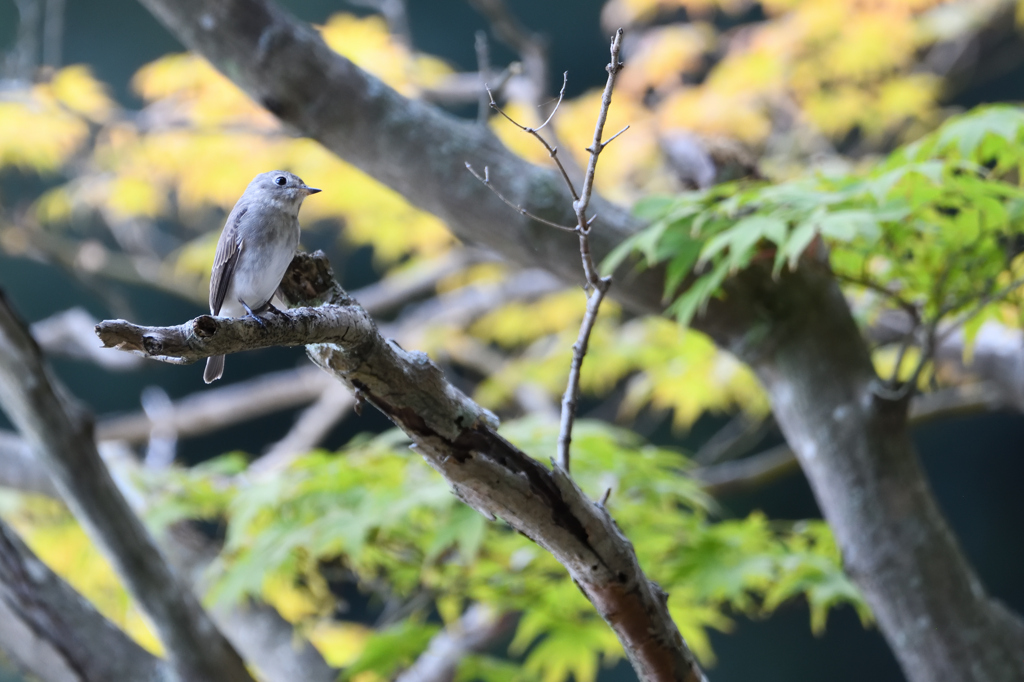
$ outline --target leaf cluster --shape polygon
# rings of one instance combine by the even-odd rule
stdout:
[[[881,310],[894,308],[906,311],[921,325],[934,331],[944,319],[975,331],[985,319],[998,318],[1004,323],[1019,324],[1018,307],[1002,303],[1018,295],[1023,273],[1019,256],[1024,230],[1024,191],[1020,183],[1024,146],[1024,110],[1005,105],[982,108],[950,121],[935,132],[892,154],[866,172],[809,177],[773,185],[732,183],[701,192],[645,200],[636,211],[652,221],[649,227],[624,242],[602,265],[607,271],[615,268],[632,254],[639,254],[641,266],[666,264],[666,295],[674,315],[687,324],[713,296],[720,295],[726,278],[757,260],[770,261],[777,277],[798,266],[802,258],[827,256],[839,279],[864,295],[864,317],[868,319]]]
[[[613,632],[599,619],[560,565],[548,554],[500,522],[490,522],[452,496],[442,478],[405,450],[401,435],[392,433],[355,441],[339,453],[313,452],[273,479],[248,481],[244,475],[226,475],[234,466],[200,466],[154,484],[151,518],[165,524],[180,518],[225,518],[228,523],[224,550],[214,571],[211,599],[233,602],[255,594],[273,603],[280,599],[305,600],[306,607],[281,609],[313,630],[348,625],[331,619],[336,605],[324,576],[342,573],[383,602],[403,604],[408,613],[398,628],[413,628],[420,650],[432,631],[431,617],[453,623],[468,602],[481,602],[499,610],[523,612],[509,649],[526,680],[593,680],[601,661],[614,661],[622,654]],[[609,509],[633,543],[644,569],[670,593],[669,608],[689,643],[706,661],[713,658],[706,630],[730,628],[732,614],[765,615],[793,596],[805,595],[811,605],[813,629],[822,631],[828,609],[848,602],[869,618],[861,599],[841,570],[838,551],[822,523],[773,524],[757,513],[747,518],[714,521],[711,503],[688,473],[689,460],[675,451],[646,445],[636,436],[601,423],[583,421],[574,434],[574,478],[595,498],[610,488]],[[533,420],[508,423],[502,433],[529,453],[552,452],[558,434],[555,425]],[[396,632],[388,628],[367,638],[361,653],[350,661],[350,672],[372,670],[386,677],[392,660],[375,655]],[[466,668],[486,677],[514,664],[478,656],[467,659]]]

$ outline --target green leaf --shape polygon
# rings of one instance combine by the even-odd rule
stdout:
[[[663,297],[668,300],[675,292],[683,281],[692,271],[701,252],[702,242],[692,238],[683,231],[674,234],[673,254],[666,267],[665,285]],[[670,241],[666,237],[666,242]]]
[[[815,215],[797,225],[784,246],[778,250],[775,265],[776,273],[780,268],[781,259],[788,259],[789,267],[795,270],[799,259],[818,232],[818,223],[821,215]]]
[[[842,210],[825,214],[818,222],[818,229],[822,235],[839,241],[850,242],[857,238],[861,238],[870,243],[876,242],[882,233],[875,217],[871,212],[864,210]]]
[[[532,678],[515,663],[488,656],[476,654],[470,654],[462,659],[456,671],[455,682],[531,682]]]
[[[980,109],[965,116],[955,119],[944,125],[938,136],[938,149],[944,149],[954,145],[963,158],[973,158],[985,138],[989,135],[998,136],[1008,143],[1016,143],[1024,126],[1024,111],[1014,106],[998,105]]]
[[[689,325],[693,318],[707,303],[715,294],[730,272],[730,262],[722,261],[711,272],[698,278],[665,312],[669,315],[673,316],[684,326]]]
[[[374,634],[369,640],[359,657],[345,669],[341,679],[349,680],[360,673],[371,671],[385,678],[391,678],[399,669],[409,666],[426,647],[431,639],[441,628],[436,625],[419,623],[412,619],[407,619]]]
[[[637,251],[637,245],[640,238],[640,232],[627,238],[618,244],[605,258],[600,265],[600,270],[603,276],[607,276],[612,275],[627,258]]]
[[[740,220],[725,231],[720,233],[708,241],[700,255],[700,262],[708,262],[728,248],[730,265],[735,269],[746,263],[752,255],[753,248],[763,238],[767,238],[778,244],[784,241],[788,228],[785,222],[777,217],[771,216],[753,215]]]

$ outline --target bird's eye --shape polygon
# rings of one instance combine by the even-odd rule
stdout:
[[[285,185],[287,181],[285,177],[283,176],[279,176],[275,178],[275,183],[279,186],[283,186]]]

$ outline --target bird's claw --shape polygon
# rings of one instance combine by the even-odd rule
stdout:
[[[244,301],[239,301],[247,313],[247,316],[255,320],[264,331],[268,331],[266,324]]]

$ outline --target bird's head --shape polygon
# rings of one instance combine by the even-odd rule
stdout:
[[[305,197],[320,192],[320,189],[309,187],[297,176],[287,171],[274,170],[256,176],[246,190],[246,194],[258,194],[267,201],[293,207],[297,210]]]

